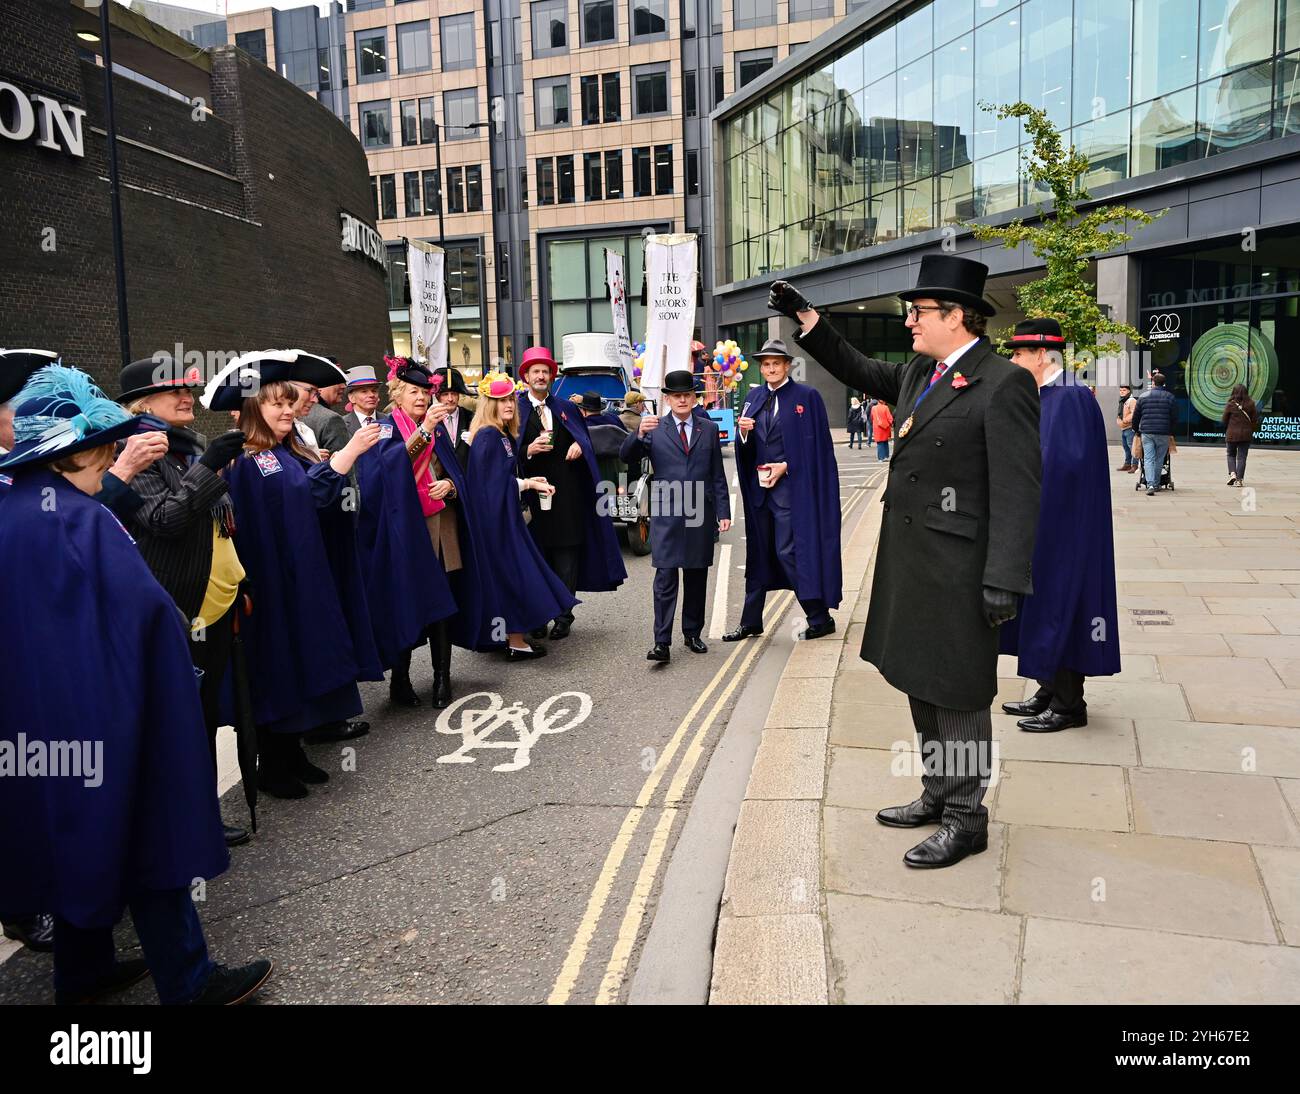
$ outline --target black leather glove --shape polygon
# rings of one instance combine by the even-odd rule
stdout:
[[[1018,611],[1018,594],[1006,590],[985,586],[983,590],[983,608],[986,620],[990,627],[996,627],[1015,618]]]
[[[241,453],[245,440],[245,434],[238,430],[231,430],[213,439],[198,461],[214,472],[224,467]]]
[[[814,310],[813,305],[791,284],[780,279],[772,284],[767,307],[798,322],[798,312],[806,310]]]

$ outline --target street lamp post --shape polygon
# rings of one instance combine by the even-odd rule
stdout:
[[[111,35],[108,0],[101,0],[100,9],[101,44],[104,69],[104,81],[106,148],[109,178],[109,190],[114,254],[120,355],[123,368],[131,360],[126,291],[123,237],[114,99]]]

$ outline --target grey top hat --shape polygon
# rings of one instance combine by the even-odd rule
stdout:
[[[348,388],[366,385],[378,385],[380,381],[372,365],[359,365],[346,370]]]
[[[754,357],[761,359],[766,356],[779,356],[784,357],[788,360],[793,360],[793,356],[789,352],[783,340],[779,339],[768,339]]]

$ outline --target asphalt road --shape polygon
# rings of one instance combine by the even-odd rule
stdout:
[[[213,959],[232,965],[265,954],[278,965],[261,1003],[516,1003],[621,1001],[653,915],[656,890],[700,777],[753,663],[745,646],[712,640],[705,656],[689,652],[676,634],[671,665],[659,666],[644,660],[651,643],[651,564],[623,549],[630,579],[615,593],[591,595],[577,609],[574,630],[541,661],[513,666],[494,656],[454,653],[454,695],[471,698],[439,717],[427,704],[431,675],[427,654],[417,655],[412,676],[427,705],[411,711],[388,708],[385,685],[362,685],[372,732],[351,745],[310,747],[313,760],[331,772],[331,781],[298,803],[261,799],[257,837],[232,853],[231,870],[206,886],[199,905]],[[0,964],[0,1004],[51,1001],[50,958],[23,950]],[[726,610],[715,623],[716,565],[709,581],[709,624],[715,632],[738,622],[744,582],[743,519],[721,541],[731,545]],[[842,500],[853,504],[846,529],[862,504],[856,492],[883,472],[872,449],[851,452],[838,443]],[[222,807],[229,823],[244,823],[246,813],[238,787],[227,794]],[[156,1001],[147,981],[119,999],[142,1004]],[[135,935],[124,925],[118,935],[122,952],[135,951]],[[535,734],[530,747],[502,747]]]

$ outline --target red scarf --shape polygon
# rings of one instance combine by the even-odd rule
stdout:
[[[432,473],[432,466],[434,447],[431,441],[412,463],[412,467],[423,514],[427,517],[434,515],[445,508],[445,501],[430,498],[429,491],[436,481]],[[405,442],[419,427],[400,407],[394,407],[393,419]]]

